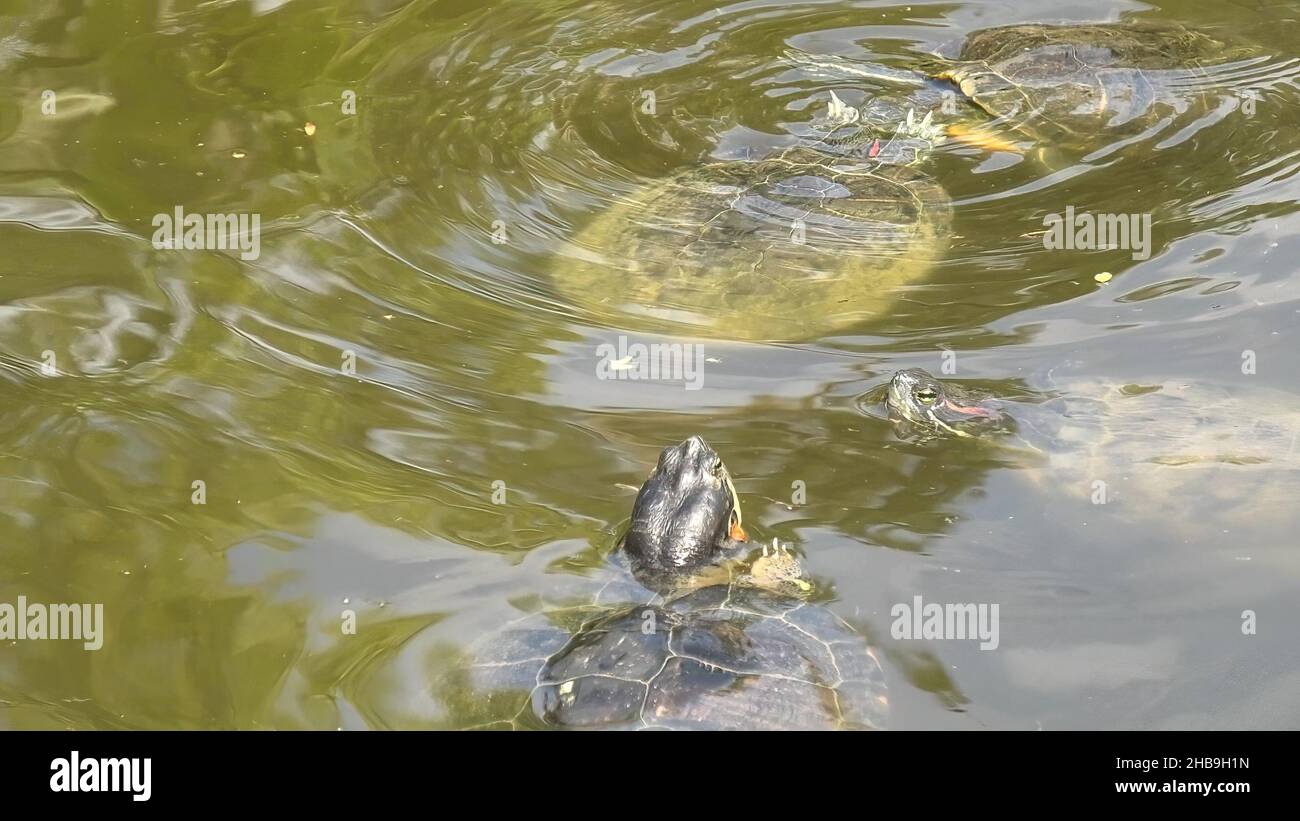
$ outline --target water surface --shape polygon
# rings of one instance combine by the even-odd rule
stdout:
[[[477,704],[454,675],[465,647],[517,615],[564,599],[601,571],[660,448],[698,432],[728,460],[754,538],[792,542],[832,608],[882,648],[895,728],[1300,727],[1300,561],[1287,489],[1297,484],[1296,452],[1137,492],[1148,468],[1112,463],[1115,503],[1092,504],[1093,468],[1069,459],[1059,471],[976,442],[902,442],[869,401],[896,368],[956,366],[955,379],[1006,395],[1086,400],[1093,385],[1210,386],[1274,419],[1300,390],[1300,209],[1297,14],[1292,4],[1261,2],[823,2],[255,2],[6,3],[0,25],[0,598],[105,604],[106,642],[93,653],[70,641],[0,644],[0,727],[447,727],[467,723]],[[647,328],[612,307],[584,305],[555,285],[584,226],[621,197],[704,162],[762,156],[802,138],[834,92],[855,106],[901,95],[896,84],[819,70],[793,54],[910,68],[983,26],[1103,19],[1170,20],[1256,47],[1258,56],[1220,78],[1221,97],[1132,139],[1099,138],[1094,150],[1026,144],[1023,154],[945,144],[924,166],[953,198],[952,237],[939,262],[872,315],[804,339],[740,342]],[[999,603],[1001,643],[893,641],[890,607],[919,595],[927,601]],[[1066,209],[1152,215],[1152,252],[1045,250],[1042,217]],[[260,254],[153,248],[154,216],[184,211],[260,215]],[[631,341],[703,343],[701,383],[598,379],[599,345]],[[1250,422],[1208,406],[1205,430]],[[1244,610],[1257,614],[1258,633],[1242,635]]]

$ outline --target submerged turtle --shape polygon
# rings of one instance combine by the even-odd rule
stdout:
[[[793,60],[852,77],[869,77],[922,85],[927,92],[913,104],[934,105],[955,86],[965,98],[1001,123],[1035,138],[1041,146],[1078,145],[1089,150],[1099,147],[1089,139],[1103,132],[1134,133],[1156,126],[1164,118],[1189,111],[1212,111],[1220,102],[1226,80],[1216,79],[1214,68],[1259,54],[1246,46],[1230,45],[1206,34],[1173,24],[1148,22],[1047,25],[1041,24],[1010,25],[974,31],[965,38],[955,59],[946,59],[917,72],[791,53]],[[969,142],[1003,149],[1015,147],[985,129],[972,129],[972,123],[956,122],[949,124],[950,135]]]
[[[638,496],[623,549],[638,580],[662,592],[633,603],[603,604],[608,588],[592,604],[523,618],[479,644],[475,651],[470,685],[492,703],[509,705],[501,722],[518,727],[761,729],[866,729],[883,727],[888,709],[881,667],[865,640],[837,616],[807,599],[811,588],[796,558],[778,547],[767,549],[746,568],[729,560],[743,550],[735,492],[720,458],[700,437],[664,449],[656,468]]]
[[[988,437],[1008,442],[1028,457],[1022,465],[1068,494],[1099,504],[1115,504],[1127,514],[1164,519],[1174,525],[1191,520],[1204,532],[1211,521],[1240,528],[1293,518],[1292,507],[1300,486],[1300,412],[1294,395],[1264,389],[1232,390],[1211,384],[1168,382],[1146,385],[1109,383],[1101,380],[1073,380],[1047,396],[995,399],[948,384],[917,368],[898,372],[888,387],[886,403],[906,438],[943,436]]]
[[[1044,140],[1056,141],[1095,134],[1104,129],[1136,132],[1155,125],[1161,118],[1193,108],[1210,111],[1220,99],[1207,67],[1248,56],[1245,49],[1232,47],[1206,34],[1175,25],[1147,23],[1114,23],[1110,24],[1016,25],[976,31],[966,38],[956,64],[939,72],[936,77],[954,82],[967,97],[986,112]]]
[[[731,339],[758,340],[803,340],[882,313],[897,296],[897,289],[920,278],[945,251],[951,217],[950,200],[941,186],[899,158],[913,159],[931,126],[927,119],[915,125],[920,141],[872,139],[870,127],[860,127],[858,139],[804,144],[763,160],[714,162],[657,181],[606,208],[575,235],[572,252],[560,258],[552,280],[565,295],[598,313],[616,312],[613,324]]]

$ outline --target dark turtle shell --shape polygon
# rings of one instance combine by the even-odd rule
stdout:
[[[965,40],[957,64],[937,74],[958,84],[964,94],[986,111],[1040,137],[1056,140],[1093,135],[1104,129],[1134,132],[1150,127],[1172,113],[1213,108],[1221,95],[1210,68],[1248,55],[1246,48],[1230,47],[1209,35],[1176,26],[1146,23],[1115,23],[1111,24],[1017,25],[975,31]]]
[[[732,584],[702,588],[662,603],[607,610],[587,619],[573,635],[558,629],[550,618],[531,617],[510,627],[483,647],[475,660],[473,684],[498,700],[510,692],[521,702],[512,726],[617,729],[883,729],[888,713],[882,666],[862,636],[824,607],[765,589]]]

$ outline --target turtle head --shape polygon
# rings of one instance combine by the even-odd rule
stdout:
[[[731,476],[718,454],[700,436],[692,436],[679,444],[663,449],[655,468],[641,488],[634,504],[631,523],[622,545],[636,570],[656,574],[688,573],[704,566],[712,565],[746,541],[738,498]]]
[[[818,147],[851,158],[867,160],[884,165],[911,165],[926,159],[945,138],[945,128],[934,121],[934,111],[927,111],[919,116],[914,108],[908,108],[904,114],[894,103],[878,99],[869,100],[861,109],[848,106],[832,92],[827,114],[820,120],[820,127],[827,132],[820,140]]]
[[[918,116],[913,108],[909,108],[905,116],[894,128],[892,135],[862,140],[861,152],[864,157],[888,165],[910,165],[925,159],[945,138],[945,128],[933,120],[934,111],[926,112],[923,117]]]
[[[991,403],[942,382],[924,370],[915,368],[896,372],[889,385],[886,400],[891,417],[922,428],[932,433],[946,432],[960,436],[972,436],[1004,429],[1008,418]]]

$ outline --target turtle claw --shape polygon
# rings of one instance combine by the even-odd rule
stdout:
[[[928,111],[918,123],[914,109],[909,108],[905,118],[898,126],[895,131],[895,137],[914,138],[924,140],[933,144],[937,144],[942,141],[945,133],[943,127],[934,124],[934,110]]]
[[[832,90],[830,94],[831,99],[828,105],[826,120],[828,126],[833,129],[856,123],[861,117],[860,110],[847,104]]]
[[[802,565],[788,543],[782,543],[774,537],[771,545],[763,544],[761,557],[755,559],[748,572],[740,579],[743,584],[789,595],[806,594],[812,590],[812,585],[805,577]]]

